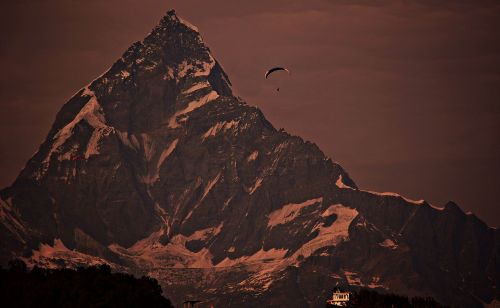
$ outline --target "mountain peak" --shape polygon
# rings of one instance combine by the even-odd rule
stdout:
[[[160,21],[160,24],[167,24],[165,23],[180,21],[175,10],[173,9],[171,9],[166,12],[166,13],[162,18]]]
[[[199,32],[198,28],[191,23],[185,19],[181,18],[180,16],[176,14],[175,10],[172,9],[167,12],[165,16],[161,19],[159,24],[157,28],[166,29],[164,28],[180,26],[188,29],[199,34]]]

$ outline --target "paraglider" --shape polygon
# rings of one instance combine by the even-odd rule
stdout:
[[[267,80],[269,76],[275,72],[280,71],[284,71],[288,73],[289,75],[291,74],[290,70],[284,67],[275,67],[266,71],[265,76],[265,77]],[[279,86],[276,90],[278,93],[280,90]]]
[[[275,72],[278,71],[285,71],[289,74],[292,74],[289,72],[291,71],[286,68],[282,67],[276,67],[269,69],[265,74],[265,78],[268,79],[269,75],[270,75]]]

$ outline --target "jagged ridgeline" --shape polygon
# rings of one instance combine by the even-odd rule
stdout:
[[[47,267],[69,267],[106,263],[116,270],[148,275],[158,280],[165,288],[166,296],[177,304],[186,299],[198,299],[218,305],[269,305],[299,307],[324,305],[332,287],[341,282],[355,289],[363,287],[413,296],[432,296],[444,304],[478,307],[498,299],[499,261],[499,232],[452,203],[438,209],[423,201],[412,201],[393,193],[377,193],[360,190],[341,166],[325,156],[317,146],[273,127],[258,108],[249,105],[233,94],[229,78],[203,41],[198,29],[170,11],[144,40],[133,44],[109,70],[74,95],[60,110],[46,139],[12,185],[0,192],[0,259],[4,262],[22,256],[29,264]]]

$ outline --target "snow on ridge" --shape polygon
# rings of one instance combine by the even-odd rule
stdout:
[[[261,261],[268,260],[280,260],[284,258],[288,251],[288,249],[280,249],[272,248],[268,250],[261,249],[252,255],[248,256],[243,256],[236,259],[231,259],[227,257],[223,260],[215,265],[215,267],[230,267],[241,263],[245,263]]]
[[[321,215],[321,217],[327,217],[337,213],[338,209],[338,205],[330,205]]]
[[[270,213],[268,218],[269,218],[267,226],[268,228],[272,228],[276,226],[281,224],[285,224],[295,219],[303,208],[319,203],[322,203],[323,197],[311,199],[301,203],[297,204],[286,204],[281,208]]]
[[[209,181],[205,187],[204,190],[203,194],[200,200],[193,206],[191,210],[188,214],[184,219],[184,221],[186,221],[191,217],[193,213],[203,201],[212,189],[218,182],[221,176],[222,172],[219,172],[213,179],[209,180]]]
[[[190,102],[187,107],[181,110],[176,112],[170,119],[168,125],[169,128],[175,128],[179,127],[179,123],[177,121],[177,117],[180,116],[184,115],[193,111],[212,101],[216,100],[219,96],[217,92],[215,91],[211,91],[211,92],[197,100],[193,101]]]
[[[188,21],[178,16],[177,16],[180,23],[184,24],[185,26],[198,33],[199,33],[199,29]]]
[[[13,215],[12,198],[10,197],[5,200],[0,198],[0,220],[5,228],[11,231],[18,239],[18,240],[24,244],[26,243],[25,239],[21,236],[20,232],[25,233],[25,228],[21,222]]]
[[[247,162],[254,161],[256,160],[259,154],[260,153],[256,150],[257,151],[253,151],[247,158]]]
[[[404,199],[407,202],[412,203],[417,205],[421,205],[425,203],[425,200],[413,200],[405,197],[393,192],[381,192],[383,193],[371,191],[365,190],[360,190],[374,195],[383,196],[388,196],[400,198]]]
[[[438,207],[431,204],[429,204],[429,206],[436,210],[441,211],[445,210],[444,209],[444,207]]]
[[[218,182],[221,176],[221,172],[219,172],[213,179],[208,182],[205,188],[201,199],[200,202],[204,200],[207,195],[211,190]]]
[[[202,139],[203,141],[208,138],[212,136],[216,136],[221,130],[226,131],[232,128],[238,127],[239,121],[235,120],[231,120],[230,122],[226,121],[218,122],[213,126],[210,128],[203,134]]]
[[[189,88],[183,91],[182,93],[185,94],[190,94],[197,91],[201,89],[206,89],[204,88],[210,87],[210,85],[208,81],[204,81],[196,83]]]
[[[110,127],[105,124],[105,119],[104,115],[103,110],[96,98],[95,93],[87,87],[81,95],[84,96],[90,96],[89,100],[71,122],[67,124],[56,133],[53,138],[53,142],[52,146],[43,162],[46,163],[49,161],[52,154],[54,152],[61,146],[72,136],[74,127],[81,121],[84,120],[90,125],[96,129],[105,129]]]
[[[224,127],[225,123],[226,122],[219,122],[207,130],[208,131],[204,133],[202,137],[202,140],[204,140],[210,136],[215,136],[219,130],[223,127]]]
[[[282,151],[284,149],[289,145],[289,141],[286,141],[279,144],[279,145],[275,147],[274,152],[274,153],[278,153]]]
[[[170,67],[168,67],[167,71],[163,77],[162,79],[165,80],[171,80],[175,78],[174,74],[174,70]]]
[[[160,177],[159,173],[160,169],[164,162],[171,154],[175,149],[177,145],[179,139],[174,140],[160,153],[158,157],[158,146],[149,136],[145,134],[141,134],[142,138],[144,154],[147,160],[150,165],[145,175],[141,176],[143,183],[151,184],[157,181]],[[159,157],[155,163],[154,158]]]
[[[213,237],[217,235],[221,232],[223,226],[223,222],[222,222],[216,227],[212,227],[196,231],[188,237],[187,236],[186,241],[201,240],[205,240],[211,237]]]
[[[47,245],[49,244],[43,244],[45,243],[40,244],[39,249],[32,254],[42,256],[47,256],[55,252],[59,252],[63,251],[65,252],[70,251],[64,244],[61,239],[56,238],[53,242],[53,246]]]
[[[373,191],[365,190],[359,190],[361,191],[380,196],[390,196],[404,199],[407,202],[412,203],[417,205],[421,205],[425,203],[425,200],[413,200],[405,197],[399,194],[392,192],[381,192],[383,193]],[[339,188],[344,189],[355,189],[345,184],[342,179],[342,175],[339,175],[339,177],[336,182],[336,186]],[[430,205],[434,208],[438,210],[443,210],[441,209]]]
[[[262,178],[258,178],[255,183],[249,190],[249,194],[252,195],[261,185],[263,180]]]
[[[157,163],[157,169],[159,170],[163,163],[170,155],[175,149],[178,143],[179,139],[175,139],[175,140],[171,142],[169,146],[161,153],[159,159]]]
[[[190,70],[191,70],[195,67],[192,65],[188,64],[188,62],[187,61],[183,61],[178,67],[177,69],[178,73],[177,72],[178,77],[182,78],[186,76]]]
[[[340,174],[336,182],[336,186],[339,188],[344,189],[353,189],[353,188],[347,185],[343,182],[343,178]]]
[[[194,77],[209,76],[216,63],[215,59],[214,59],[210,53],[208,53],[209,58],[209,62],[203,61],[198,61],[197,64],[201,64],[203,69],[195,71],[194,76]]]
[[[209,61],[203,61],[197,60],[193,62],[193,64],[189,63],[185,60],[180,63],[177,68],[177,75],[180,79],[188,76],[197,77],[205,77],[209,76],[211,72],[214,67],[216,62],[210,53],[208,53]]]
[[[150,250],[155,248],[159,245],[161,245],[159,242],[160,237],[165,233],[165,230],[162,228],[157,231],[152,233],[147,237],[137,241],[130,247],[126,249],[127,251],[135,253],[138,253],[144,250]],[[120,246],[117,244],[111,244],[110,246],[116,247]]]
[[[224,200],[224,204],[222,210],[224,210],[231,202],[234,196],[229,197],[225,202]]]
[[[108,136],[113,130],[110,126],[105,128],[96,128],[93,132],[91,137],[87,144],[86,149],[84,155],[85,159],[89,159],[90,156],[100,154],[99,149],[99,144],[102,139],[104,136]]]

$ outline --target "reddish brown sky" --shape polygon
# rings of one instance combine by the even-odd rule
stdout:
[[[75,92],[109,67],[132,42],[142,39],[169,8],[175,8],[179,14],[198,26],[217,59],[221,62],[239,93],[248,103],[259,106],[274,125],[318,144],[326,154],[343,165],[360,187],[371,190],[399,192],[411,198],[428,200],[438,206],[453,199],[466,211],[472,211],[493,226],[500,226],[500,213],[497,193],[500,185],[500,2],[483,0],[425,1],[269,0],[254,1],[226,0],[197,1],[121,0],[19,0],[0,3],[0,188],[9,185],[46,135],[60,107]],[[274,91],[274,84],[263,79],[264,69],[275,65],[285,65],[293,71],[292,77],[280,80],[280,95]]]

